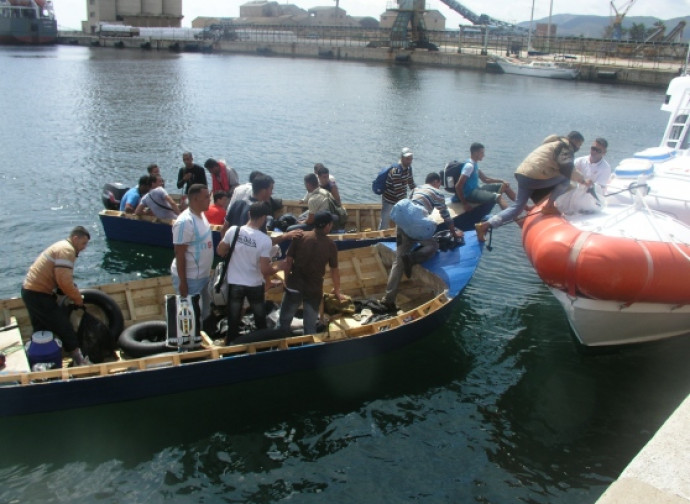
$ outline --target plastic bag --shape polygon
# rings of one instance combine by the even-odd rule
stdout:
[[[83,354],[93,363],[101,363],[108,357],[113,355],[112,341],[108,327],[99,319],[84,310],[77,332],[78,341]]]

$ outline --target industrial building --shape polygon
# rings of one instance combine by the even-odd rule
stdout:
[[[88,19],[82,23],[82,30],[86,33],[95,33],[101,23],[112,24],[119,24],[136,27],[169,27],[180,28],[182,17],[182,0],[86,0],[87,5]]]

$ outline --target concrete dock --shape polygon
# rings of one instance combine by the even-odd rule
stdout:
[[[690,395],[681,404],[634,459],[630,463],[617,479],[600,498],[595,504],[690,504]]]
[[[362,61],[439,67],[480,71],[497,71],[492,63],[497,54],[481,54],[480,47],[464,48],[463,52],[392,49],[388,47],[368,47],[365,43],[342,45],[334,45],[325,40],[312,40],[299,42],[217,41],[170,39],[152,39],[148,37],[103,37],[73,33],[62,33],[58,39],[59,43],[69,45],[82,45],[102,48],[168,50],[260,55],[268,57],[314,58],[344,61]],[[579,80],[612,84],[623,84],[665,89],[672,78],[679,74],[681,63],[668,61],[661,67],[658,62],[635,60],[633,67],[628,60],[609,58],[602,60],[594,58],[580,58],[577,64],[580,70]]]

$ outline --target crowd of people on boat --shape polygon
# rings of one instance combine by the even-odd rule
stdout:
[[[184,190],[184,199],[180,205],[167,193],[159,166],[151,163],[135,185],[121,199],[120,211],[139,215],[150,213],[162,219],[173,219],[174,258],[171,265],[172,280],[176,293],[181,296],[200,296],[202,320],[210,316],[212,291],[211,273],[215,253],[225,260],[224,279],[227,289],[228,332],[224,342],[229,345],[238,337],[243,303],[248,302],[257,329],[266,329],[265,291],[273,285],[268,279],[280,271],[284,271],[284,288],[279,323],[280,329],[287,333],[299,306],[303,307],[304,334],[316,333],[326,265],[330,268],[334,295],[341,300],[337,247],[328,236],[342,217],[337,210],[343,206],[336,180],[322,163],[315,164],[313,173],[305,175],[304,182],[307,192],[302,201],[308,211],[283,234],[267,235],[267,221],[281,205],[273,197],[274,181],[271,176],[258,171],[251,172],[248,183],[240,184],[237,172],[222,160],[208,159],[204,165],[211,178],[210,188],[203,168],[194,163],[192,154],[186,151],[182,157],[184,165],[178,172],[177,187]],[[479,166],[485,155],[485,147],[479,143],[472,143],[468,161],[448,164],[442,172],[430,172],[421,186],[415,185],[412,168],[413,151],[406,147],[402,149],[399,160],[382,172],[380,230],[390,227],[391,215],[406,204],[421,208],[427,216],[437,209],[453,237],[461,239],[464,232],[455,229],[446,201],[446,191],[452,193],[451,200],[467,211],[476,203],[496,202],[502,212],[476,224],[477,239],[483,241],[488,230],[515,220],[536,190],[550,189],[548,200],[541,211],[545,213],[558,212],[556,200],[568,190],[572,180],[588,188],[594,185],[605,186],[612,170],[604,158],[609,144],[604,138],[595,138],[588,156],[574,157],[585,139],[577,130],[564,136],[551,135],[521,163],[515,173],[517,192],[505,180],[488,177]],[[32,264],[23,283],[21,293],[34,331],[51,331],[60,337],[75,366],[89,362],[79,347],[77,336],[67,314],[55,301],[58,289],[71,300],[77,309],[84,309],[83,299],[73,281],[73,268],[78,255],[86,248],[91,236],[83,226],[76,226],[67,238],[49,246]],[[411,276],[414,265],[425,261],[437,253],[439,246],[434,237],[416,237],[415,222],[404,225],[402,217],[397,227],[397,249],[382,304],[390,310],[398,310],[395,302],[402,275]],[[221,241],[214,251],[211,224],[222,225]],[[277,260],[276,245],[290,239],[285,259]]]

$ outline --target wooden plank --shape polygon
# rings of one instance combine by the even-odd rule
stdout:
[[[137,321],[136,309],[136,305],[135,307],[134,301],[131,290],[129,289],[125,290],[125,295],[127,306],[129,313],[129,319],[133,321]]]
[[[22,373],[30,371],[30,367],[23,345],[22,337],[16,319],[8,314],[6,314],[6,321],[10,321],[5,325],[12,326],[16,325],[16,327],[0,332],[0,351],[4,352],[6,356],[5,365],[2,369],[2,373]]]

